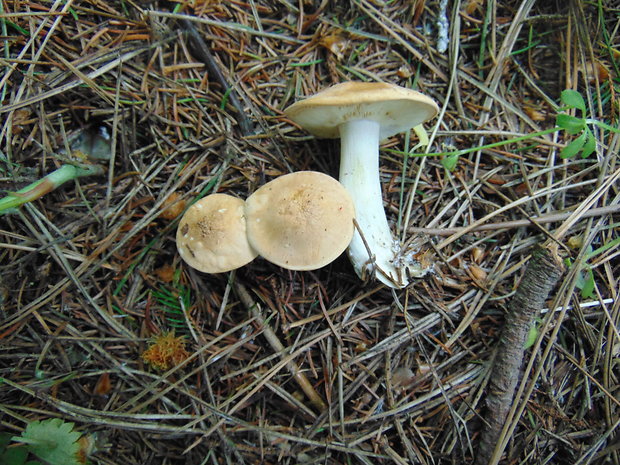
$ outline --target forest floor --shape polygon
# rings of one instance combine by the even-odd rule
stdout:
[[[536,313],[507,420],[490,464],[619,464],[620,242],[620,174],[618,120],[620,109],[620,2],[560,2],[455,0],[245,1],[5,0],[0,5],[0,185],[4,196],[24,188],[65,165],[93,170],[0,215],[0,433],[0,455],[26,448],[13,438],[38,420],[61,419],[89,442],[89,461],[100,464],[473,464],[484,428],[492,362],[510,304],[535,249],[551,244],[561,260],[562,275]],[[401,290],[358,278],[345,254],[318,271],[288,271],[259,258],[234,272],[210,275],[193,270],[180,259],[175,242],[176,227],[184,210],[198,197],[217,192],[245,198],[266,182],[293,171],[316,170],[338,177],[339,141],[315,138],[286,118],[284,108],[335,83],[351,81],[384,81],[420,91],[438,102],[440,114],[425,125],[431,144],[419,147],[415,133],[393,135],[381,147],[380,167],[385,209],[394,233],[405,242],[416,243],[433,272]]]

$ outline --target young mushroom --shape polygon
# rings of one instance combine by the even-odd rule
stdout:
[[[247,264],[257,256],[257,252],[250,246],[246,236],[245,204],[244,200],[225,194],[211,194],[194,203],[185,213],[181,219],[177,230],[176,237],[177,248],[182,259],[193,268],[206,273],[220,273],[233,270]]]
[[[362,278],[376,270],[376,277],[390,287],[401,288],[408,284],[409,276],[423,276],[427,271],[416,262],[408,251],[402,251],[399,243],[393,237],[384,211],[379,173],[379,142],[397,133],[406,131],[434,117],[439,109],[433,100],[416,91],[385,83],[344,82],[331,87],[292,105],[285,110],[285,114],[302,128],[319,137],[341,139],[340,181],[353,197],[356,211],[356,221],[358,226],[348,250],[351,261],[357,274]]]
[[[344,187],[335,179],[323,173],[311,171],[300,171],[281,176],[262,186],[246,199],[247,236],[252,248],[267,260],[284,268],[292,270],[312,270],[320,268],[335,260],[349,246],[354,230],[354,207],[351,197]]]

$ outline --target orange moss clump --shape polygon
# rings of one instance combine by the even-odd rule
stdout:
[[[154,368],[162,370],[167,370],[172,367],[179,364],[188,358],[190,354],[185,348],[185,341],[183,336],[175,337],[174,332],[166,332],[155,337],[154,341],[146,351],[142,355],[142,359]]]

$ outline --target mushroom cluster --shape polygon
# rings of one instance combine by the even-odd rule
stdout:
[[[297,172],[282,176],[262,186],[245,201],[221,193],[208,196],[190,207],[180,222],[177,234],[177,244],[181,257],[192,267],[208,273],[224,272],[243,266],[259,255],[276,264],[292,270],[311,270],[325,266],[347,249],[355,271],[361,277],[373,276],[390,287],[404,288],[412,277],[424,276],[429,269],[415,260],[415,251],[405,250],[392,234],[384,209],[379,170],[379,145],[382,140],[420,125],[437,115],[438,106],[432,99],[418,92],[388,83],[345,82],[326,89],[287,108],[284,112],[291,120],[318,137],[341,138],[341,154],[339,182],[327,175],[312,171]]]
[[[301,171],[279,177],[257,189],[246,201],[226,194],[214,194],[204,197],[189,208],[181,219],[177,230],[176,239],[179,254],[186,263],[194,268],[207,273],[219,273],[229,271],[245,265],[259,255],[271,262],[291,270],[314,270],[329,264],[345,251],[353,236],[355,211],[350,194],[337,180],[323,173],[311,171]]]
[[[341,139],[340,181],[352,196],[355,205],[358,228],[348,249],[349,256],[356,272],[361,278],[374,274],[380,281],[393,288],[402,288],[408,284],[410,276],[423,276],[428,271],[413,259],[413,254],[402,250],[400,243],[393,238],[384,209],[379,174],[379,145],[381,141],[395,134],[409,130],[434,117],[438,111],[438,106],[432,99],[418,92],[395,85],[384,83],[345,82],[331,87],[292,105],[285,110],[287,117],[317,137]]]

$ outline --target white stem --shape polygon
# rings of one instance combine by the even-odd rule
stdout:
[[[356,210],[356,220],[364,240],[356,230],[348,251],[350,259],[358,276],[367,277],[374,270],[373,261],[376,268],[376,277],[382,282],[391,287],[400,288],[407,285],[407,277],[404,269],[394,264],[401,261],[395,259],[400,256],[400,248],[398,242],[394,240],[384,210],[379,173],[379,141],[380,127],[377,122],[369,120],[353,120],[339,126],[341,147],[340,181],[352,196]]]

